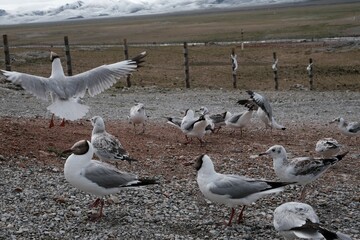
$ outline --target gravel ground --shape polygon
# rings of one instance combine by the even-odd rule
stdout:
[[[64,128],[56,127],[50,130],[46,126],[50,114],[45,112],[47,104],[21,91],[10,89],[4,83],[0,87],[0,137],[2,141],[0,156],[0,189],[1,193],[0,239],[248,239],[281,239],[272,227],[272,212],[281,203],[297,200],[299,187],[287,188],[283,193],[263,198],[245,210],[245,223],[226,227],[222,222],[228,219],[230,210],[225,206],[205,202],[197,186],[195,170],[189,165],[199,154],[206,153],[212,157],[219,172],[240,174],[258,178],[275,179],[270,159],[254,157],[275,143],[282,143],[293,156],[312,155],[316,140],[326,136],[334,137],[344,145],[345,150],[350,150],[349,155],[313,184],[315,190],[304,201],[313,206],[323,224],[334,230],[338,230],[350,235],[355,239],[360,239],[359,227],[360,203],[359,155],[359,139],[342,137],[335,127],[327,124],[333,118],[341,116],[353,121],[360,121],[360,92],[312,92],[308,91],[262,92],[272,103],[276,119],[289,128],[285,131],[264,132],[262,126],[255,126],[245,132],[243,137],[226,129],[215,135],[207,136],[207,145],[201,149],[196,141],[188,146],[183,144],[183,136],[170,126],[164,126],[163,116],[178,116],[188,107],[195,109],[205,104],[213,113],[225,110],[236,112],[243,110],[234,103],[240,98],[247,97],[245,91],[221,90],[192,90],[145,88],[124,89],[117,92],[108,91],[93,98],[85,98],[86,103],[92,107],[88,116],[99,115],[106,119],[109,133],[121,133],[121,140],[128,150],[141,160],[137,165],[120,164],[127,171],[133,171],[142,176],[150,176],[158,178],[161,184],[140,189],[129,189],[106,198],[104,218],[97,222],[88,221],[89,206],[95,198],[72,187],[65,180],[62,172],[64,160],[47,150],[49,146],[60,148],[71,145],[82,137],[90,138],[91,126],[86,122],[69,124]],[[144,102],[148,110],[149,120],[146,135],[135,135],[125,120],[130,108],[135,102]]]

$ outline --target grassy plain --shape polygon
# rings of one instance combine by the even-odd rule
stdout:
[[[204,46],[189,46],[191,87],[210,88],[232,88],[232,82],[230,56],[231,49],[235,48],[239,60],[238,81],[238,89],[258,89],[262,90],[274,88],[273,73],[271,67],[273,61],[272,53],[276,52],[279,59],[279,90],[287,90],[298,84],[308,87],[308,79],[306,67],[311,57],[314,61],[314,81],[316,90],[360,90],[360,41],[344,42],[337,41],[327,42],[317,40],[324,37],[360,36],[360,3],[315,5],[291,7],[287,6],[256,9],[199,12],[96,20],[87,20],[51,23],[0,26],[0,33],[8,35],[11,53],[16,60],[12,65],[12,70],[46,76],[50,75],[50,65],[46,53],[51,45],[53,50],[64,57],[63,37],[68,36],[70,41],[73,69],[74,74],[94,67],[123,59],[123,38],[127,39],[130,45],[129,50],[131,57],[144,50],[149,53],[144,67],[132,76],[133,85],[137,86],[184,87],[183,52],[182,46],[159,46],[159,43],[173,43],[192,42],[211,43]],[[290,39],[311,39],[315,40],[293,43],[255,43],[251,41]],[[242,51],[239,43],[224,45],[212,44],[221,41],[242,41],[250,41]],[[0,62],[4,59],[3,52],[0,52]],[[125,86],[124,80],[117,87]],[[140,46],[135,44],[150,44]]]

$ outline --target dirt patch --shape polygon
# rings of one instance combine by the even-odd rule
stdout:
[[[199,142],[195,139],[189,144],[185,144],[184,135],[177,129],[167,124],[159,122],[148,122],[146,132],[142,134],[135,134],[133,126],[123,121],[108,121],[106,130],[118,137],[131,156],[140,161],[132,166],[124,163],[120,165],[126,169],[132,168],[150,175],[161,175],[170,180],[174,175],[180,177],[194,176],[195,172],[191,167],[186,167],[191,165],[196,157],[205,153],[209,154],[217,163],[219,170],[227,163],[233,163],[231,167],[233,172],[250,175],[254,177],[271,178],[275,177],[271,169],[272,163],[271,159],[255,157],[255,155],[264,151],[269,147],[275,144],[283,144],[291,155],[298,156],[316,155],[314,149],[316,141],[322,137],[333,136],[333,127],[304,126],[289,127],[284,131],[265,131],[261,128],[248,129],[243,132],[242,137],[239,131],[223,128],[219,133],[205,136],[206,145],[201,147]],[[62,168],[64,161],[61,152],[70,147],[77,141],[83,139],[90,140],[92,127],[89,121],[72,122],[63,127],[58,126],[48,129],[48,120],[40,118],[0,118],[0,136],[2,140],[0,151],[3,158],[19,158],[19,164],[24,166],[38,164],[52,165]],[[347,160],[334,169],[339,171],[356,176],[358,161],[354,161],[358,153],[358,144],[355,138],[348,138],[340,135],[335,138],[344,146],[344,150],[351,151]],[[265,166],[269,171],[261,171]]]

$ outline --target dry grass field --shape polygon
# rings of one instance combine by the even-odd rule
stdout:
[[[192,42],[211,43],[199,46],[189,45],[190,69],[190,87],[209,88],[232,88],[232,81],[230,55],[231,49],[235,48],[239,61],[238,80],[238,88],[267,90],[274,89],[273,73],[271,67],[274,51],[279,59],[279,90],[288,90],[300,85],[309,87],[306,67],[311,57],[314,61],[314,74],[315,90],[347,90],[356,91],[360,89],[359,73],[360,69],[359,48],[359,41],[323,41],[317,39],[325,37],[359,36],[360,3],[343,4],[290,7],[286,6],[275,8],[222,11],[212,11],[199,14],[184,14],[162,15],[122,18],[8,26],[0,26],[0,31],[8,35],[11,55],[17,60],[12,63],[13,70],[46,76],[50,75],[50,65],[47,52],[50,48],[62,56],[65,69],[65,56],[62,37],[68,36],[70,41],[73,69],[74,74],[103,64],[115,62],[123,59],[123,38],[128,39],[130,56],[145,50],[149,53],[144,68],[131,79],[134,86],[154,86],[169,88],[184,88],[183,49],[181,44],[177,46],[160,46],[156,43],[181,43],[185,41]],[[284,39],[314,39],[295,43],[259,43],[254,41]],[[220,41],[239,41],[243,38],[247,42],[243,51],[238,43],[223,45],[213,43]],[[3,64],[4,54],[0,52],[0,64]],[[122,82],[116,87],[123,87],[127,84]],[[149,44],[139,46],[135,44]]]

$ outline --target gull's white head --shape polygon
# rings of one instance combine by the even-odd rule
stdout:
[[[207,107],[203,106],[201,108],[200,106],[199,113],[202,115],[209,114],[209,111]]]
[[[338,117],[329,122],[331,123],[338,122],[339,123],[344,122],[344,120],[342,117]]]
[[[284,147],[280,145],[275,145],[271,147],[265,152],[263,153],[258,154],[260,155],[258,156],[267,155],[268,155],[272,157],[273,158],[283,157],[286,156],[286,151]]]
[[[54,59],[59,58],[58,54],[56,54],[56,53],[51,51],[50,54],[50,59],[52,63],[54,60]]]
[[[103,121],[102,117],[98,116],[95,116],[90,119],[90,120],[92,124],[93,127],[98,126],[100,127],[105,125],[104,123],[104,119]]]
[[[93,133],[96,132],[94,133],[105,131],[105,124],[103,119],[101,119],[103,118],[99,116],[95,116],[90,119],[91,123],[94,128],[93,129]]]
[[[142,103],[138,103],[135,105],[139,108],[137,109],[144,109],[144,104]]]
[[[194,111],[191,109],[186,109],[184,116],[189,117],[194,117]]]

